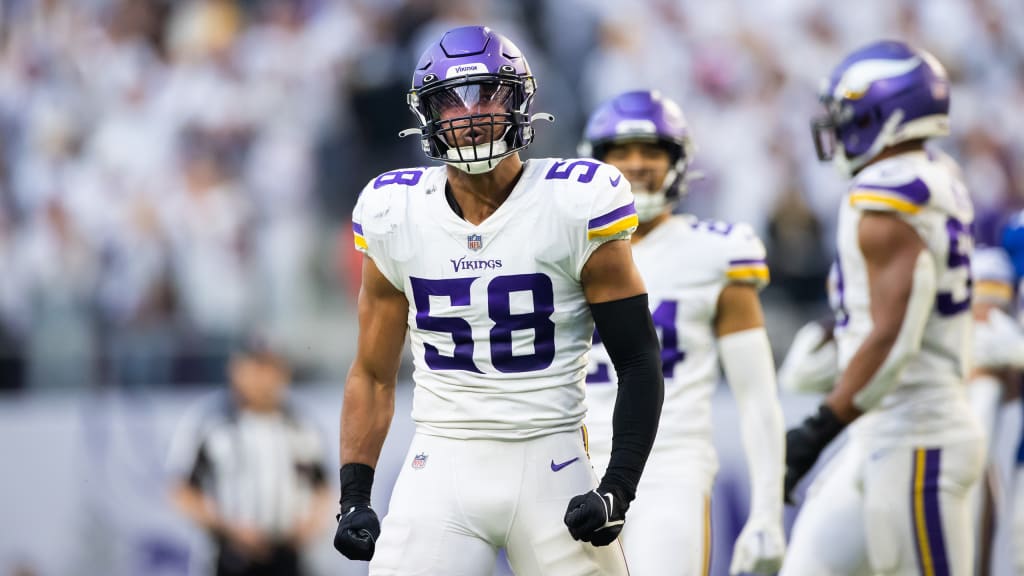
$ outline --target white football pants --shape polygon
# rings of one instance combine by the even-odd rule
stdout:
[[[985,461],[984,440],[974,439],[928,447],[895,446],[869,450],[863,441],[852,438],[825,468],[810,488],[807,500],[797,517],[781,574],[785,576],[917,575],[930,576],[968,576],[973,573],[975,531],[968,496],[970,488],[981,476]]]
[[[628,575],[625,561],[618,541],[602,548],[573,540],[563,520],[570,498],[596,488],[597,480],[589,462],[582,432],[567,432],[524,441],[458,440],[416,433],[395,486],[369,572],[371,576],[478,576],[492,573],[498,549],[504,547],[513,571],[519,576],[559,575],[564,576]]]
[[[626,520],[620,539],[631,576],[707,576],[710,572],[711,548],[711,515],[710,502],[712,486],[717,469],[712,447],[695,442],[693,448],[654,449],[651,454],[638,487],[637,494],[626,515]],[[608,454],[593,453],[595,470],[600,477],[607,465]]]
[[[1013,530],[1011,538],[1013,553],[1013,558],[1015,573],[1019,576],[1024,576],[1024,463],[1018,462],[1014,473],[1013,498]]]

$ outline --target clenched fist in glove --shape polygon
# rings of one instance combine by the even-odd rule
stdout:
[[[833,439],[841,433],[846,424],[840,420],[828,406],[823,404],[819,408],[818,413],[809,417],[798,427],[789,430],[786,436],[786,470],[784,484],[784,495],[786,502],[793,503],[792,494],[797,484],[813,467],[819,456]]]
[[[347,463],[340,469],[342,493],[340,504],[341,511],[338,517],[339,522],[334,541],[335,548],[349,559],[368,561],[372,559],[375,549],[375,543],[380,534],[380,523],[376,514],[370,506],[370,499],[374,470],[365,464]]]
[[[597,489],[574,497],[570,500],[564,520],[573,539],[590,543],[595,546],[607,546],[617,538],[623,527],[625,514],[628,508],[628,502],[613,489],[603,489],[599,485]]]

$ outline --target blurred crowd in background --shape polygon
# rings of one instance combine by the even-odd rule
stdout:
[[[223,381],[225,355],[252,330],[271,334],[290,352],[300,380],[338,380],[354,351],[354,301],[359,261],[350,248],[349,213],[363,184],[379,172],[425,162],[415,139],[399,140],[397,132],[414,124],[404,99],[419,52],[451,26],[485,23],[513,39],[526,54],[540,85],[534,110],[554,113],[558,121],[541,127],[527,156],[573,156],[588,112],[603,100],[627,89],[656,88],[683,104],[698,148],[694,169],[702,173],[682,207],[703,217],[750,222],[768,244],[774,283],[764,297],[778,355],[798,324],[825,309],[824,280],[831,257],[834,218],[843,183],[830,166],[817,163],[809,131],[819,80],[851,49],[884,36],[908,40],[930,50],[944,63],[953,80],[953,137],[940,143],[961,162],[981,217],[1024,204],[1024,7],[1018,0],[866,0],[844,3],[814,1],[573,0],[0,0],[0,388],[35,390],[110,385],[126,387]]]

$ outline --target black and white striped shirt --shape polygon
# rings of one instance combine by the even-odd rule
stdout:
[[[172,441],[169,460],[172,472],[176,477],[202,491],[216,503],[219,514],[227,520],[260,529],[271,535],[284,535],[308,512],[312,496],[325,482],[324,441],[317,427],[293,406],[287,405],[276,413],[258,413],[240,409],[230,392],[223,392],[197,406],[181,423]]]

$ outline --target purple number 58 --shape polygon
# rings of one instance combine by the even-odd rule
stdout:
[[[551,365],[555,355],[555,325],[551,318],[554,312],[553,286],[550,277],[537,273],[494,277],[487,286],[488,316],[495,323],[489,332],[490,359],[495,369],[505,373],[514,373],[541,370]],[[475,341],[470,323],[465,318],[432,316],[430,312],[430,296],[448,297],[453,307],[471,306],[471,286],[478,278],[462,278],[435,280],[410,277],[416,314],[416,327],[422,330],[450,334],[455,347],[452,356],[442,355],[435,345],[424,343],[424,361],[431,370],[459,370],[481,373],[474,360]],[[533,353],[516,355],[513,351],[513,331],[532,331],[534,336]],[[511,294],[515,292],[528,292],[532,295],[533,311],[524,313],[511,311]]]

